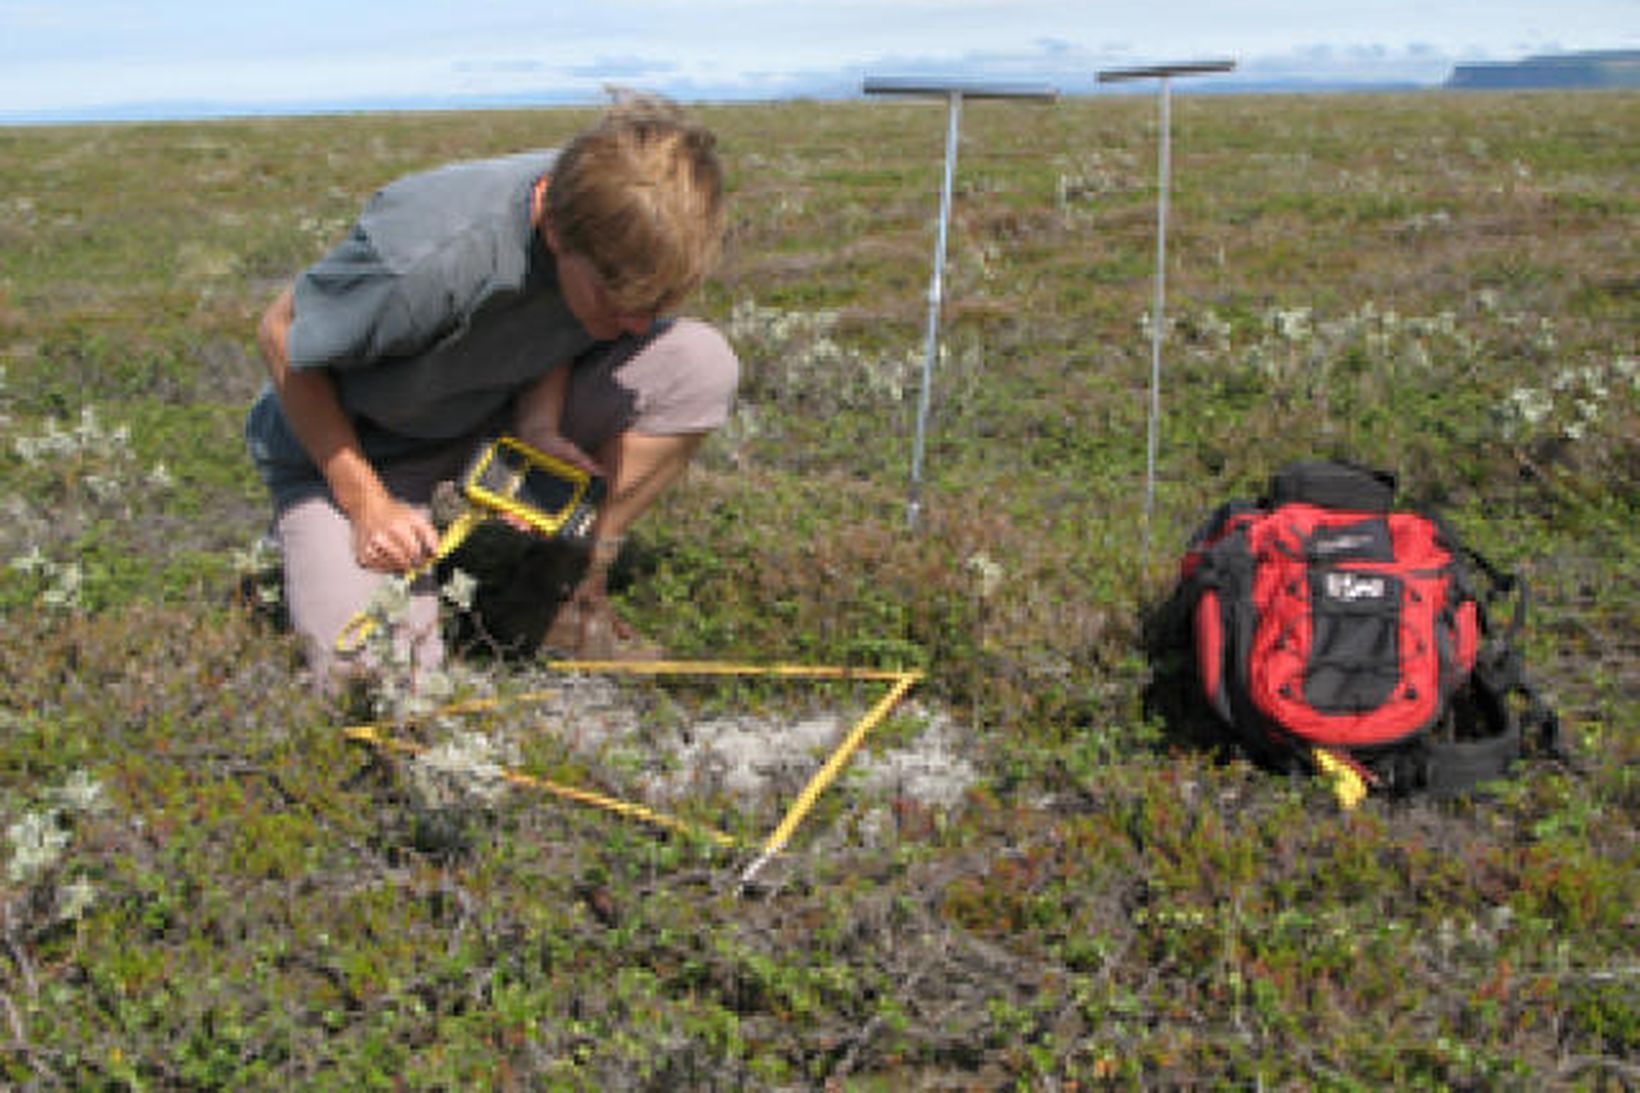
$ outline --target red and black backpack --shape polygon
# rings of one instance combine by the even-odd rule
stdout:
[[[1449,527],[1433,514],[1396,509],[1394,476],[1339,462],[1293,463],[1273,476],[1268,497],[1258,502],[1232,501],[1220,507],[1193,537],[1182,564],[1182,590],[1191,616],[1197,680],[1208,703],[1253,759],[1278,769],[1329,774],[1362,790],[1453,795],[1505,774],[1533,743],[1560,756],[1558,720],[1527,682],[1518,643],[1527,604],[1524,584],[1462,544]],[[1491,615],[1513,601],[1508,625],[1495,630]]]

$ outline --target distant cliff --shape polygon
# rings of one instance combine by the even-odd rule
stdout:
[[[1515,62],[1457,65],[1443,86],[1448,88],[1466,90],[1549,88],[1640,88],[1640,50],[1611,50],[1532,56]]]

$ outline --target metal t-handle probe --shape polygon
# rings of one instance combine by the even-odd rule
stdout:
[[[906,95],[944,97],[947,103],[947,133],[933,269],[930,280],[924,358],[918,402],[907,510],[907,525],[915,531],[919,523],[927,425],[931,402],[932,379],[938,351],[938,336],[949,223],[957,155],[962,102],[964,98],[1002,98],[1053,101],[1058,93],[1048,86],[993,83],[965,80],[936,80],[905,78],[867,78],[862,87],[866,94]]]
[[[1096,79],[1101,83],[1153,78],[1159,79],[1158,181],[1156,250],[1153,313],[1151,319],[1151,339],[1152,345],[1147,433],[1146,471],[1141,575],[1149,572],[1158,444],[1161,348],[1165,325],[1165,284],[1167,209],[1170,186],[1170,80],[1173,76],[1219,73],[1234,70],[1235,61],[1215,60],[1166,64],[1100,71]]]

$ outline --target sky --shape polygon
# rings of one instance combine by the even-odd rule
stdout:
[[[1094,94],[1099,70],[1171,61],[1233,59],[1236,73],[1212,77],[1215,91],[1271,86],[1438,85],[1457,63],[1513,60],[1546,52],[1640,48],[1640,0],[1349,0],[779,0],[277,0],[0,0],[0,123],[273,113],[404,107],[592,103],[613,83],[696,102],[855,95],[864,76],[912,76],[1031,82],[1068,94]],[[1188,93],[1190,80],[1175,80],[1176,93]]]

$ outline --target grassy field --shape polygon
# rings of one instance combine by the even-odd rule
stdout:
[[[281,284],[341,235],[370,190],[408,169],[562,141],[590,116],[570,110],[0,129],[0,819],[0,1083],[19,1088],[1084,1089],[1101,1087],[1635,1089],[1640,1071],[1640,95],[1432,94],[1177,98],[1158,481],[1147,565],[1143,515],[1155,194],[1155,105],[1148,97],[966,106],[921,530],[906,531],[905,501],[944,128],[939,104],[899,102],[712,107],[734,187],[731,248],[697,309],[729,331],[746,366],[741,406],[682,486],[637,530],[623,564],[622,609],[680,657],[924,670],[915,700],[950,717],[978,780],[949,808],[842,779],[750,893],[734,884],[749,856],[475,777],[430,788],[419,766],[345,741],[346,712],[306,694],[289,639],[239,595],[267,510],[238,431],[263,374],[251,341],[256,317]],[[1182,658],[1152,627],[1188,533],[1220,499],[1254,496],[1281,462],[1340,455],[1398,471],[1408,498],[1439,505],[1473,544],[1529,581],[1528,666],[1562,715],[1577,763],[1539,763],[1473,801],[1370,802],[1345,815],[1319,785],[1273,777],[1208,746],[1173,692]],[[866,705],[871,687],[694,681],[617,684],[655,719]],[[633,761],[555,751],[550,730],[514,759],[537,774],[630,794]],[[784,803],[703,791],[686,815],[755,837]],[[461,694],[504,697],[541,684],[539,667],[472,661],[457,674]],[[431,723],[453,741],[519,729],[494,715]],[[915,747],[921,721],[902,711],[866,747]]]

